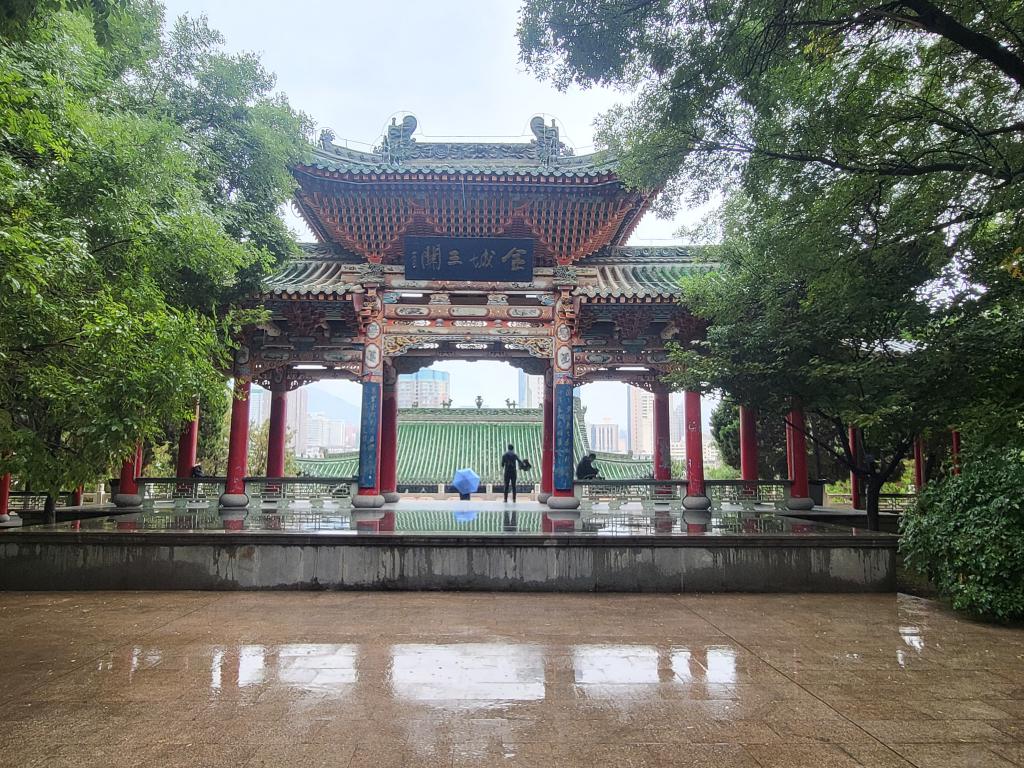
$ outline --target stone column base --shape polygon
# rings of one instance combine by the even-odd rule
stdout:
[[[138,507],[142,505],[143,499],[141,494],[127,494],[117,493],[112,496],[112,501],[114,505],[120,508],[127,508]]]
[[[537,498],[538,502],[543,504],[546,503],[551,496],[551,493],[546,491],[540,491]]]
[[[710,523],[711,517],[711,512],[707,509],[686,509],[683,513],[683,521],[690,525],[706,525]]]
[[[10,514],[6,514],[0,515],[0,528],[9,528],[20,527],[24,524],[22,518],[16,514],[12,513]]]
[[[376,508],[383,506],[385,503],[385,497],[379,494],[375,495],[356,494],[352,499],[352,506],[357,509]]]
[[[788,499],[786,502],[787,509],[797,511],[802,511],[811,510],[814,506],[814,501],[810,498],[794,497]]]
[[[546,501],[547,505],[554,510],[574,510],[579,508],[580,504],[580,500],[575,496],[566,496],[550,495]]]
[[[699,496],[694,496],[686,495],[682,502],[684,510],[692,510],[697,511],[710,509],[711,505],[711,501],[708,497],[703,495]]]
[[[222,509],[236,509],[248,507],[249,502],[249,498],[247,494],[243,493],[238,494],[232,493],[223,493],[219,498],[219,507]]]
[[[383,496],[385,503],[391,504],[396,503],[400,500],[401,496],[398,492],[383,492]]]

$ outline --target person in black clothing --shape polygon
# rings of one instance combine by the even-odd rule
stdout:
[[[576,468],[576,476],[578,480],[583,480],[599,478],[599,473],[596,467],[594,467],[593,462],[596,458],[596,453],[590,453],[582,457]]]
[[[517,473],[518,469],[523,463],[515,452],[513,444],[509,444],[507,450],[501,457],[501,466],[503,471],[504,487],[504,502],[508,502],[509,491],[511,486],[513,504],[516,500],[516,493]]]

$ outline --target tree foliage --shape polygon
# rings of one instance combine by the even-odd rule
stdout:
[[[189,415],[195,396],[214,406],[225,399],[223,376],[233,332],[245,315],[235,307],[273,265],[288,257],[294,247],[276,209],[294,190],[287,166],[305,156],[307,121],[272,91],[273,79],[251,54],[231,55],[222,51],[223,39],[202,20],[179,19],[164,35],[161,7],[147,1],[95,2],[19,2],[5,9],[0,34],[0,348],[0,469],[52,491],[102,477],[139,439],[152,438]]]
[[[877,520],[877,491],[898,470],[916,435],[969,426],[978,440],[1020,442],[1024,411],[1024,213],[1024,18],[1014,0],[936,5],[926,0],[905,0],[877,5],[842,2],[612,0],[583,4],[567,0],[526,0],[519,31],[523,58],[534,70],[563,84],[611,84],[636,92],[635,100],[603,116],[598,135],[621,159],[620,173],[632,185],[663,189],[662,207],[722,194],[727,203],[704,234],[717,244],[708,251],[721,270],[687,280],[684,301],[711,323],[706,342],[678,352],[677,384],[726,391],[743,403],[782,413],[796,397],[822,431],[815,437],[868,482],[869,519]],[[850,423],[865,427],[865,458],[855,457],[845,437]]]
[[[1013,622],[1024,618],[1024,505],[1020,491],[1024,484],[1024,455],[1018,449],[966,452],[961,473],[928,485],[915,507],[901,518],[901,549],[908,565],[928,576],[942,595],[950,599],[954,607],[988,619]]]

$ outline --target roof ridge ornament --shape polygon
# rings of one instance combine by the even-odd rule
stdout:
[[[549,127],[546,125],[542,116],[536,115],[530,120],[530,128],[536,138],[534,142],[537,148],[537,157],[544,166],[553,165],[558,157],[565,152],[566,148],[561,142],[559,136],[559,130],[553,118]]]
[[[383,141],[382,148],[385,161],[394,166],[400,165],[405,158],[411,156],[411,151],[415,141],[412,136],[416,129],[418,124],[416,117],[410,114],[404,117],[401,124],[397,124],[397,118],[393,117]]]

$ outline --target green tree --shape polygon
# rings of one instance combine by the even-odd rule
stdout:
[[[908,565],[925,574],[956,609],[968,611],[983,618],[1017,622],[1024,617],[1024,510],[1020,490],[1024,483],[1024,454],[1018,449],[987,449],[976,452],[966,452],[961,473],[928,485],[915,509],[909,510],[901,521],[902,532],[901,549]]]
[[[306,153],[307,121],[272,91],[273,79],[251,54],[229,55],[221,51],[222,39],[201,20],[181,19],[162,37],[162,8],[147,1],[96,2],[19,2],[5,9],[0,30],[0,364],[0,471],[10,471],[37,488],[54,491],[106,475],[139,439],[159,439],[168,427],[188,417],[194,397],[212,405],[225,401],[223,371],[228,367],[232,335],[249,315],[237,308],[266,272],[295,248],[276,210],[294,189],[287,167]]]
[[[1024,367],[1024,220],[1024,116],[1020,89],[1024,79],[1024,18],[1013,0],[939,7],[925,0],[879,5],[742,0],[738,3],[697,3],[692,0],[604,1],[526,0],[520,28],[522,55],[527,64],[560,84],[612,84],[637,94],[633,102],[610,111],[599,123],[599,137],[620,159],[620,174],[634,186],[663,189],[660,208],[724,193],[727,205],[704,234],[719,244],[709,254],[722,265],[718,274],[688,280],[684,301],[712,322],[706,343],[678,352],[678,384],[722,389],[762,410],[784,412],[791,396],[801,400],[822,432],[815,439],[867,480],[869,521],[877,525],[877,490],[898,471],[915,435],[941,432],[956,424],[979,440],[1021,441],[1024,383],[1016,372]],[[857,461],[847,444],[846,429],[852,422],[865,428],[867,460]]]
[[[252,476],[260,476],[265,475],[267,466],[270,422],[266,421],[260,426],[251,429],[249,437],[248,464],[248,474]],[[286,448],[285,457],[285,476],[296,476],[300,467],[293,451]]]

